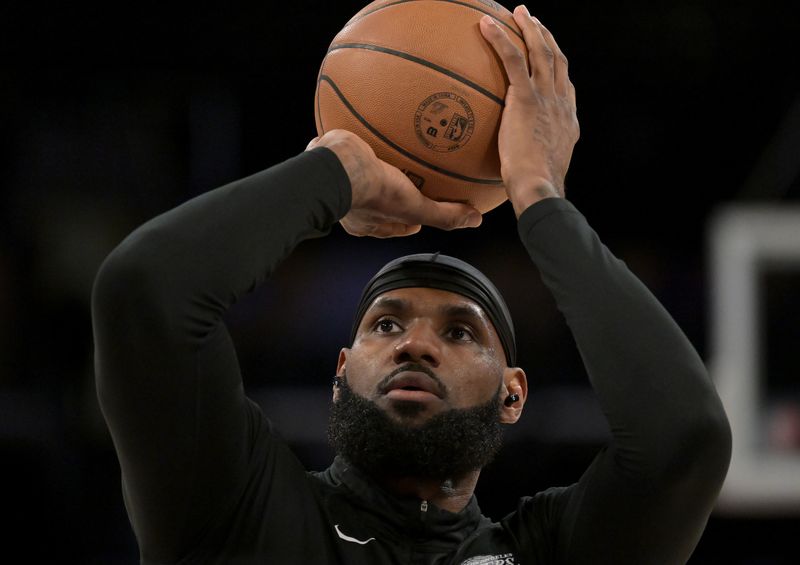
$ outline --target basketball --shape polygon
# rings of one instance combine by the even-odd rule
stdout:
[[[315,117],[318,136],[333,129],[345,129],[358,135],[372,147],[378,157],[402,170],[422,193],[435,200],[467,203],[484,213],[502,204],[507,198],[500,173],[497,137],[508,83],[501,61],[480,32],[479,21],[486,14],[491,15],[522,52],[526,53],[524,39],[509,10],[490,0],[377,0],[367,5],[351,18],[332,41],[320,68],[315,95]]]

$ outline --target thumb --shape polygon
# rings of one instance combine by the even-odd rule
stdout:
[[[382,162],[390,185],[398,189],[392,202],[392,215],[406,225],[425,225],[448,231],[460,228],[476,228],[482,223],[482,214],[475,208],[465,203],[451,202],[433,200],[418,190],[411,182],[405,174],[395,167]]]
[[[446,202],[433,200],[423,195],[419,194],[403,207],[402,222],[413,225],[417,224],[429,226],[448,231],[461,228],[474,228],[480,226],[482,222],[482,216],[480,212],[467,204],[452,202]]]
[[[482,214],[473,207],[466,204],[451,202],[444,202],[428,200],[427,205],[420,209],[418,217],[419,223],[445,230],[452,230],[462,228],[475,228],[480,226],[482,222]]]

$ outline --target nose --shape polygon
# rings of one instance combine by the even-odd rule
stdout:
[[[395,346],[393,356],[395,363],[400,364],[410,362],[423,362],[431,367],[439,367],[441,355],[441,343],[439,337],[429,323],[419,322],[412,325],[403,332]]]

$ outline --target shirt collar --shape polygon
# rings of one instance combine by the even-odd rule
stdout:
[[[423,501],[415,497],[398,497],[388,492],[341,456],[337,456],[325,474],[328,481],[334,485],[345,488],[352,495],[348,497],[353,505],[357,506],[371,522],[379,522],[414,538],[435,539],[448,544],[454,543],[459,544],[480,526],[490,524],[492,521],[482,515],[474,494],[466,507],[459,512],[455,513],[442,509],[430,502],[424,511]]]

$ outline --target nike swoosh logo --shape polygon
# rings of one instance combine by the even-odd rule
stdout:
[[[363,541],[346,535],[340,530],[338,524],[336,524],[335,529],[339,537],[344,540],[349,542],[356,543],[361,545],[365,545],[371,541],[376,539],[373,537]]]

